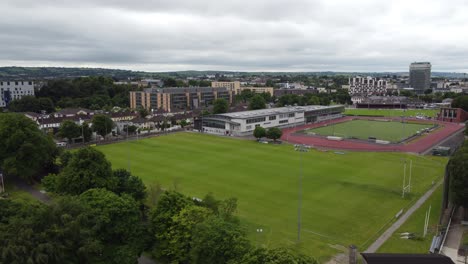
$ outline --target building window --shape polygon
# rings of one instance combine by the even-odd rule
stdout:
[[[247,131],[248,130],[252,129],[252,127],[253,126],[249,125],[247,126],[246,127]]]
[[[262,118],[257,118],[247,119],[246,122],[248,124],[255,123],[264,122],[266,119],[266,117],[260,117]]]
[[[273,116],[269,116],[269,120],[276,120],[276,117],[278,116],[274,115]]]
[[[290,117],[294,117],[295,115],[295,113],[291,113],[287,116]]]
[[[280,120],[279,123],[280,124],[288,123],[288,120],[286,119],[284,120]]]

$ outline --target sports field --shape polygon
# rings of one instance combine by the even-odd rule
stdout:
[[[329,245],[338,245],[347,246],[352,243],[363,249],[369,244],[383,226],[392,219],[397,212],[412,202],[429,188],[433,181],[442,177],[446,159],[438,157],[423,157],[397,153],[383,153],[351,152],[343,153],[312,151],[303,154],[303,174],[302,233],[301,244],[296,245],[297,229],[298,179],[300,171],[300,152],[295,152],[291,145],[280,145],[260,144],[254,141],[235,139],[190,133],[178,133],[165,136],[109,145],[99,146],[98,149],[104,152],[115,168],[127,168],[129,164],[132,173],[141,177],[148,186],[159,183],[166,189],[174,188],[190,196],[202,197],[210,191],[218,198],[238,197],[238,214],[250,237],[253,244],[275,247],[279,246],[296,247],[302,252],[324,260],[340,251]],[[404,158],[413,160],[412,187],[413,193],[404,199],[400,198],[403,173],[403,162]],[[262,233],[255,232],[259,228],[263,229]]]
[[[434,117],[439,110],[425,109],[352,109],[348,108],[344,110],[346,115],[371,116],[378,116],[395,117],[404,116],[411,117],[409,116],[415,117],[419,115],[423,115],[429,117]]]
[[[371,137],[381,140],[384,140],[392,142],[398,142],[416,134],[420,130],[431,127],[433,125],[427,124],[405,123],[393,121],[392,122],[386,121],[355,120],[354,120],[350,121],[339,123],[321,127],[304,130],[304,133],[309,134],[315,134],[325,136],[337,136],[347,138],[354,138],[366,140]]]

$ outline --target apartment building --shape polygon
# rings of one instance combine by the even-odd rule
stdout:
[[[21,98],[24,96],[34,96],[34,83],[31,81],[0,81],[0,107],[7,107],[10,102]]]
[[[236,94],[240,94],[241,92],[245,90],[249,90],[255,93],[268,93],[272,96],[274,95],[274,91],[273,87],[261,87],[245,86],[241,86],[239,81],[235,81],[233,82],[212,82],[211,85],[212,88],[219,88],[223,87],[228,89],[232,91]]]
[[[357,76],[355,77],[349,78],[349,84],[347,88],[349,89],[348,91],[351,96],[356,95],[368,96],[375,95],[385,95],[387,91],[388,81],[371,77],[365,77]]]
[[[141,91],[130,91],[130,107],[134,109],[141,107],[150,110],[162,109],[163,110],[169,112],[180,110],[191,110],[199,108],[203,106],[211,105],[213,101],[219,98],[222,98],[232,104],[234,97],[234,92],[226,88],[222,87],[215,88],[211,87],[182,87],[178,88],[148,88]]]

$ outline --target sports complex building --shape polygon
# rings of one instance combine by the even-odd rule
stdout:
[[[341,105],[329,106],[310,105],[312,106],[296,106],[256,110],[230,113],[211,115],[203,118],[202,123],[203,131],[212,134],[240,136],[251,135],[256,126],[260,126],[267,128],[276,127],[283,128],[319,122],[342,117],[345,107]]]

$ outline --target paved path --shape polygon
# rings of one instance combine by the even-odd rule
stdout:
[[[21,179],[15,178],[13,181],[13,182],[19,189],[27,192],[33,196],[36,199],[42,202],[47,204],[51,201],[50,197],[36,189],[32,186],[28,184],[23,180]]]
[[[377,251],[391,236],[417,209],[421,207],[424,202],[431,196],[438,186],[442,185],[442,181],[441,181],[435,185],[429,190],[411,207],[394,223],[372,244],[369,247],[365,252],[368,253],[373,253]]]
[[[450,228],[448,231],[447,237],[444,245],[441,251],[441,253],[451,258],[455,264],[459,260],[458,251],[459,246],[462,239],[464,228],[461,224],[461,220],[463,216],[463,210],[459,209],[455,215],[454,213],[452,220]]]

